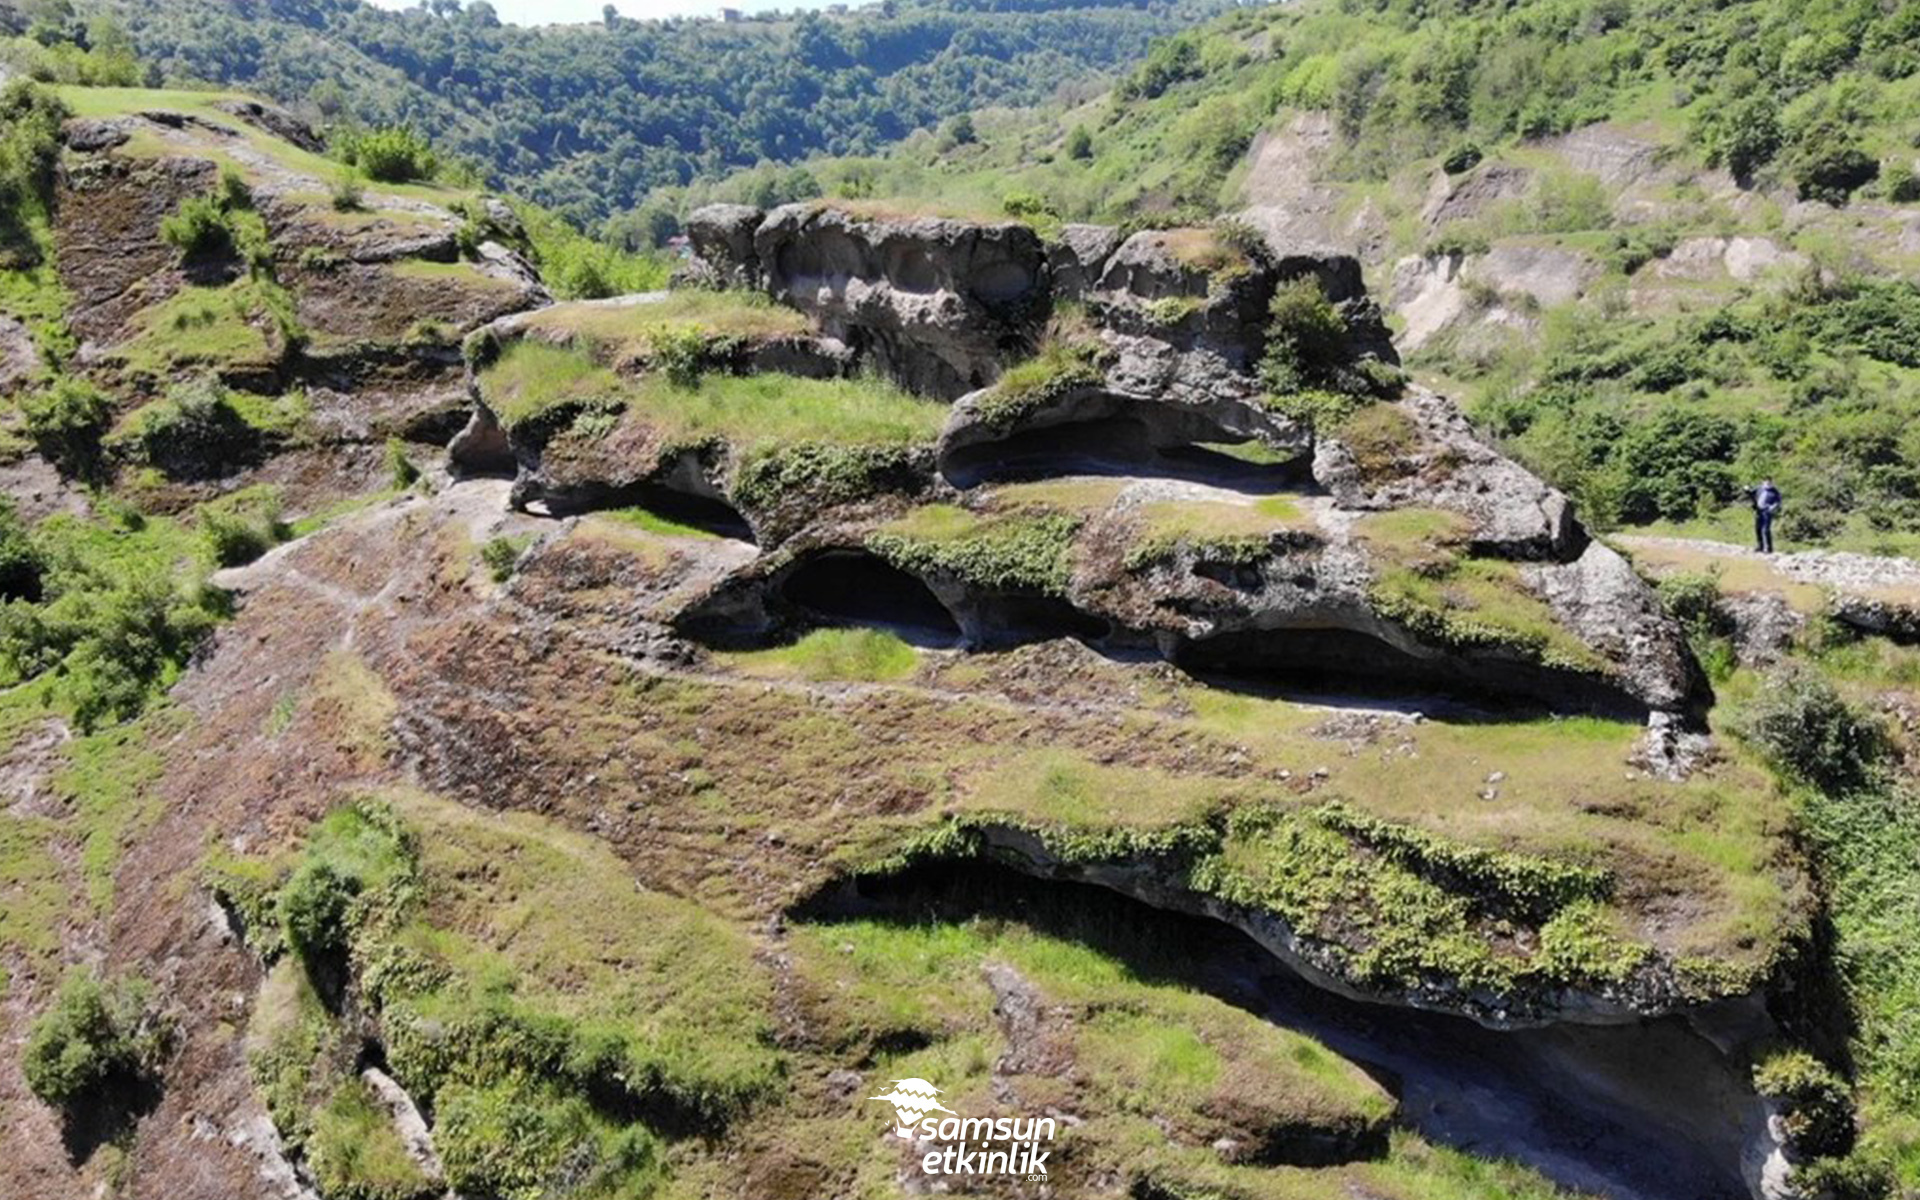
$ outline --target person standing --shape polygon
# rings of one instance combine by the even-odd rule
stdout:
[[[1782,493],[1770,478],[1750,490],[1750,496],[1755,515],[1756,550],[1761,553],[1770,554],[1774,552],[1772,529],[1774,520],[1782,506]]]

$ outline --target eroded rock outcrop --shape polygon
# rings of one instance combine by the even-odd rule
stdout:
[[[1393,387],[1373,366],[1393,362],[1385,328],[1350,256],[1276,253],[1224,229],[1147,230],[1124,239],[1076,226],[1046,262],[1028,255],[1009,267],[1005,246],[1030,244],[1004,224],[962,230],[950,221],[879,223],[810,205],[775,211],[746,238],[752,210],[704,209],[696,240],[717,277],[751,279],[873,354],[872,330],[931,337],[923,351],[951,365],[964,334],[966,291],[983,263],[1009,272],[997,294],[1028,297],[1073,270],[1087,319],[1017,372],[954,403],[935,449],[942,479],[919,491],[946,515],[901,512],[897,503],[815,514],[682,612],[680,626],[697,636],[753,639],[835,616],[814,601],[818,578],[896,572],[888,588],[964,644],[983,646],[1067,633],[1117,646],[1149,647],[1193,669],[1364,675],[1399,686],[1436,686],[1572,708],[1697,720],[1711,696],[1678,628],[1623,559],[1589,539],[1564,496],[1480,441],[1448,401],[1415,387],[1396,400],[1350,399],[1342,411],[1315,411],[1269,394],[1257,369],[1268,350],[1267,310],[1280,287],[1311,277],[1344,331],[1340,361],[1312,367],[1350,388]],[[1066,504],[1020,492],[1023,479],[1117,479],[1101,498]],[[897,345],[875,359],[899,369]]]
[[[751,259],[738,258],[738,233],[706,242],[726,256],[718,263],[724,278],[754,277],[775,298],[815,317],[824,333],[843,340],[916,392],[950,398],[992,381],[1005,366],[1031,353],[1051,306],[1052,291],[1046,249],[1031,228],[1017,222],[978,224],[937,218],[874,216],[807,203],[782,207],[767,214],[754,231]]]

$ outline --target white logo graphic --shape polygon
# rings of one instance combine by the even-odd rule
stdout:
[[[915,1128],[929,1112],[953,1113],[936,1100],[941,1091],[929,1082],[916,1078],[894,1079],[892,1091],[869,1099],[892,1104],[897,1116],[895,1135],[903,1139],[912,1139],[915,1135]]]
[[[897,1119],[893,1132],[897,1138],[935,1145],[921,1154],[921,1169],[927,1175],[1014,1175],[1037,1181],[1047,1178],[1047,1161],[1057,1129],[1054,1117],[1024,1118],[1011,1117],[963,1118],[937,1101],[941,1091],[925,1079],[894,1079],[891,1091],[868,1099],[893,1105]],[[943,1120],[929,1116],[935,1112],[948,1114]]]

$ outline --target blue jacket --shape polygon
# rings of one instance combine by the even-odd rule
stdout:
[[[1770,515],[1776,513],[1782,507],[1782,497],[1778,488],[1768,483],[1753,488],[1751,492],[1753,507],[1759,512]]]

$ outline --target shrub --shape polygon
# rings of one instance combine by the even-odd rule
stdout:
[[[1069,158],[1077,161],[1091,159],[1093,155],[1093,145],[1091,133],[1085,125],[1076,125],[1070,132],[1066,141],[1066,152]]]
[[[45,220],[61,143],[60,129],[69,112],[54,92],[25,79],[14,79],[0,91],[0,269],[22,269],[34,266],[43,258],[42,244],[33,231]]]
[[[305,1148],[306,1159],[322,1194],[330,1200],[410,1200],[430,1194],[429,1182],[406,1151],[387,1112],[377,1103],[368,1086],[356,1078],[343,1082],[314,1117],[313,1130]]]
[[[1794,1150],[1808,1157],[1845,1154],[1853,1143],[1852,1109],[1848,1085],[1836,1073],[1804,1050],[1778,1052],[1756,1066],[1752,1074],[1756,1092],[1776,1102],[1781,1109],[1787,1137]]]
[[[1480,147],[1472,142],[1465,142],[1449,151],[1442,163],[1442,169],[1451,175],[1460,174],[1470,170],[1482,161],[1483,153]]]
[[[355,212],[364,209],[364,194],[360,174],[349,167],[339,172],[330,190],[330,201],[333,208],[340,212]]]
[[[1614,448],[1609,463],[1620,472],[1623,482],[1619,508],[1622,519],[1641,522],[1661,517],[1684,520],[1692,517],[1704,506],[1729,499],[1738,486],[1731,476],[1731,464],[1738,449],[1737,429],[1725,417],[1669,407],[1650,420],[1631,427]]]
[[[481,549],[481,558],[495,582],[503,583],[513,576],[523,546],[519,541],[498,535],[485,543]]]
[[[217,181],[214,199],[226,211],[248,210],[253,207],[254,200],[251,187],[240,173],[230,166],[222,168]]]
[[[288,537],[289,529],[281,520],[281,498],[278,488],[256,485],[203,505],[196,516],[215,562],[224,567],[238,566],[256,559]]]
[[[155,692],[206,637],[219,610],[218,594],[208,591],[187,594],[165,576],[138,576],[88,600],[79,626],[66,632],[74,638],[63,662],[65,686],[71,700],[75,723],[88,732],[110,721],[129,719],[138,714]]]
[[[41,593],[41,574],[44,563],[10,500],[0,496],[0,601],[15,600],[37,601]]]
[[[1023,189],[1011,192],[1005,195],[1002,202],[1003,211],[1010,217],[1030,221],[1035,220],[1058,219],[1058,214],[1050,200],[1034,192]]]
[[[1828,681],[1807,667],[1789,664],[1769,674],[1765,687],[1740,716],[1739,727],[1784,771],[1831,792],[1847,792],[1867,787],[1877,780],[1888,751],[1888,739],[1878,721],[1850,706]]]
[[[1116,95],[1123,101],[1156,98],[1179,82],[1200,77],[1203,73],[1198,36],[1192,33],[1182,33],[1156,43],[1151,49],[1146,60],[1117,86]]]
[[[22,404],[25,429],[41,453],[70,474],[79,475],[89,474],[99,458],[100,440],[111,418],[111,403],[104,393],[84,381],[61,376],[46,390],[29,395]]]
[[[1717,574],[1709,572],[1681,572],[1659,580],[1656,591],[1668,613],[1696,637],[1709,637],[1723,632],[1724,618],[1719,610],[1720,582]]]
[[[233,403],[227,390],[209,378],[180,383],[169,391],[166,398],[140,411],[123,435],[116,434],[115,443],[123,446],[138,461],[168,471],[189,470],[243,453],[258,440],[259,435]]]
[[[342,159],[357,168],[369,178],[379,182],[402,183],[432,178],[438,168],[438,160],[426,138],[408,126],[390,126],[343,134],[336,149]]]
[[[29,1087],[44,1103],[67,1107],[113,1084],[150,1075],[158,1069],[167,1041],[164,1026],[148,1008],[148,987],[140,980],[123,980],[109,986],[91,975],[72,975],[66,980],[52,1006],[33,1022],[25,1048],[22,1068]]]
[[[385,448],[386,462],[394,488],[404,490],[411,487],[420,477],[420,470],[411,460],[408,454],[406,444],[397,437],[388,437]]]
[[[188,260],[220,257],[234,253],[237,248],[237,241],[226,211],[213,196],[195,196],[185,199],[175,213],[161,221],[160,232],[162,239],[181,253],[183,258]]]
[[[1736,179],[1744,183],[1750,180],[1754,172],[1772,160],[1785,142],[1776,103],[1770,96],[1754,95],[1727,104],[1705,106],[1700,110],[1705,114],[1699,135],[1707,145],[1710,161],[1727,167]]]
[[[1911,164],[1905,161],[1895,161],[1885,166],[1880,173],[1882,190],[1887,199],[1896,203],[1908,203],[1920,201],[1920,174],[1916,174]]]
[[[1871,182],[1878,176],[1880,168],[1877,160],[1855,145],[1821,142],[1799,158],[1794,173],[1800,199],[1821,201],[1837,207],[1845,205],[1853,193]]]
[[[361,887],[360,880],[339,872],[330,862],[309,860],[297,869],[279,893],[278,906],[289,945],[307,961],[345,951],[349,931],[348,919],[352,904]]]
[[[1361,370],[1349,348],[1346,321],[1326,296],[1317,276],[1307,275],[1279,284],[1271,303],[1266,349],[1260,365],[1261,380],[1272,396],[1319,390],[1352,395],[1389,394],[1398,388],[1392,380]]]

